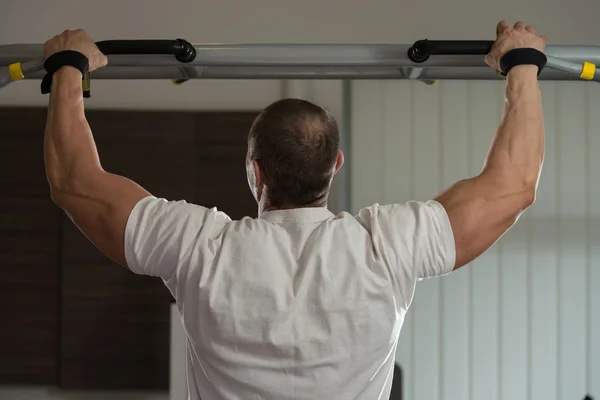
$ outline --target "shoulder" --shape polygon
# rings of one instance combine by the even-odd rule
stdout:
[[[403,203],[397,203],[382,205],[376,203],[370,206],[361,209],[358,213],[355,218],[360,221],[371,221],[380,219],[385,220],[391,218],[396,221],[404,219],[408,221],[413,220],[417,220],[424,217],[441,215],[442,216],[446,215],[444,208],[440,203],[434,200],[427,201],[410,201]]]
[[[189,203],[183,200],[171,201],[153,196],[149,196],[142,199],[135,205],[128,218],[126,230],[129,233],[144,231],[161,231],[165,232],[170,231],[174,232],[177,231],[191,233],[202,230],[221,230],[232,222],[231,218],[226,214],[216,208],[209,208],[199,205]]]

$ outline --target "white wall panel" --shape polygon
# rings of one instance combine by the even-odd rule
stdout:
[[[556,87],[556,104],[558,139],[558,177],[559,261],[559,348],[559,393],[561,398],[573,397],[575,393],[585,393],[586,339],[586,268],[587,264],[586,237],[586,216],[587,212],[586,201],[586,164],[585,99],[582,86],[564,83],[558,83]]]
[[[463,268],[439,282],[441,294],[441,329],[440,334],[441,354],[440,398],[444,400],[461,399],[469,399],[470,349],[471,334],[469,313],[470,295],[470,270]],[[467,115],[470,111],[468,86],[460,82],[448,82],[440,87],[440,126],[441,146],[444,151],[441,155],[441,185],[446,188],[469,174],[469,156],[468,145],[470,141],[471,132]],[[447,135],[443,128],[447,126],[456,126],[456,135],[451,137]]]
[[[558,156],[556,112],[556,96],[555,83],[541,83],[544,111],[546,148],[544,165],[538,189],[536,203],[527,213],[527,217],[536,222],[531,224],[530,257],[531,278],[530,283],[530,329],[529,338],[530,372],[529,399],[558,399],[558,265],[558,253],[557,246],[558,240],[557,197],[557,162]]]
[[[420,282],[401,334],[397,357],[404,370],[407,399],[423,399],[562,400],[583,398],[587,393],[600,398],[600,218],[600,163],[595,156],[600,152],[600,86],[577,83],[543,82],[542,87],[546,128],[546,156],[536,202],[511,231],[486,253],[469,265],[447,277]],[[441,82],[432,87],[416,82],[362,82],[352,84],[351,131],[351,207],[353,212],[369,204],[428,199],[457,180],[478,174],[502,114],[503,82]]]
[[[586,87],[586,128],[587,138],[586,147],[587,151],[586,156],[588,170],[587,179],[587,197],[589,217],[587,248],[588,252],[587,279],[587,321],[588,325],[587,348],[588,359],[586,364],[587,370],[586,380],[589,393],[600,393],[600,289],[600,247],[596,244],[600,243],[600,157],[596,157],[600,152],[600,112],[600,90],[592,87]]]
[[[413,155],[414,141],[413,135],[396,135],[397,130],[403,127],[411,127],[414,122],[414,105],[411,101],[413,86],[406,82],[395,81],[381,84],[384,95],[379,98],[381,102],[379,106],[383,113],[384,151],[383,155],[384,165],[383,177],[384,189],[381,203],[387,203],[398,197],[413,196],[414,190],[413,172],[406,174],[399,171],[414,171],[414,159]],[[404,375],[407,398],[414,398],[414,356],[415,352],[413,332],[415,328],[414,319],[411,314],[407,314],[402,331],[402,339],[399,343],[397,354],[405,365],[410,365],[411,369],[404,369]],[[359,163],[356,168],[362,168]],[[360,185],[355,189],[360,191]]]
[[[416,356],[413,361],[415,377],[414,381],[415,387],[414,398],[433,399],[439,398],[440,382],[440,359],[439,355],[441,351],[440,340],[440,280],[425,280],[420,283],[413,304],[414,331],[413,344]],[[413,98],[414,106],[413,110],[414,144],[413,150],[414,180],[414,198],[430,198],[435,195],[441,185],[440,176],[442,165],[441,149],[439,145],[441,141],[440,100],[439,86],[428,87],[424,86],[414,87]]]
[[[486,252],[470,266],[462,267],[471,269],[472,278],[471,285],[471,325],[472,333],[471,348],[472,356],[470,368],[471,372],[471,389],[470,398],[474,400],[481,399],[499,400],[500,389],[499,384],[499,320],[498,316],[499,300],[499,264],[500,260],[498,244]],[[493,134],[500,117],[499,113],[501,98],[499,89],[500,85],[495,82],[471,82],[470,87],[471,102],[470,121],[470,163],[471,175],[475,175],[480,171]],[[446,135],[451,138],[454,130],[450,127],[446,127]]]

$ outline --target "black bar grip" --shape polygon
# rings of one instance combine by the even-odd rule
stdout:
[[[174,40],[113,40],[101,41],[96,43],[101,52],[106,55],[174,55],[179,62],[186,63],[192,62],[196,56],[196,49],[192,44],[182,39]]]
[[[417,63],[425,62],[431,55],[487,55],[495,41],[433,41],[425,39],[417,41],[413,45],[408,51],[408,56],[411,61]]]

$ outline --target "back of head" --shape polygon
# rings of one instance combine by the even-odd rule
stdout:
[[[327,199],[339,148],[339,136],[338,127],[334,117],[326,110],[308,101],[296,99],[284,99],[269,105],[256,119],[249,133],[249,158],[257,161],[264,176],[269,204],[274,207],[285,208],[309,206]]]

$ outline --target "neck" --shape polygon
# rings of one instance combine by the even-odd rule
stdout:
[[[300,206],[298,205],[289,204],[278,206],[273,205],[265,201],[259,203],[258,212],[258,216],[262,215],[262,213],[270,211],[285,210],[295,209],[302,208],[319,208],[317,207],[327,208],[327,197],[318,200],[312,203]]]

